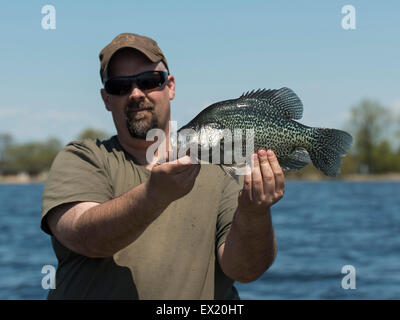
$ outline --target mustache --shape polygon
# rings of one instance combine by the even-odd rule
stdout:
[[[136,101],[132,101],[127,104],[125,109],[126,113],[129,113],[129,111],[137,109],[146,109],[153,110],[154,108],[154,104],[150,102],[145,101],[141,101],[137,102]]]

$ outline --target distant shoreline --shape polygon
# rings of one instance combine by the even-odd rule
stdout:
[[[12,175],[8,175],[4,176],[0,175],[0,184],[37,184],[44,183],[47,177],[47,174],[43,174],[33,177],[29,176],[29,175],[21,173],[22,174]]]
[[[316,175],[305,175],[300,177],[292,176],[286,176],[286,181],[312,181],[316,182],[325,181],[336,181],[359,182],[400,182],[400,173],[388,173],[384,174],[352,174],[341,176],[335,179],[329,178],[325,178],[324,176]],[[0,176],[0,184],[14,184],[18,185],[31,184],[39,184],[44,183],[47,177],[47,174],[42,174],[38,176],[32,177],[26,174],[20,174],[16,175]]]

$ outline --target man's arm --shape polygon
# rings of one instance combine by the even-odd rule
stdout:
[[[241,282],[250,282],[255,280],[265,272],[273,262],[277,252],[276,241],[271,219],[270,211],[270,207],[282,198],[284,193],[284,176],[281,168],[275,155],[267,156],[267,151],[261,150],[253,157],[254,161],[254,167],[251,173],[245,176],[243,189],[241,191],[239,197],[239,204],[234,216],[231,227],[225,242],[218,249],[218,260],[221,267],[225,274],[232,279]]]
[[[73,203],[60,206],[49,212],[47,219],[49,227],[53,234],[63,245],[80,254],[90,257],[107,257],[111,256],[137,239],[144,230],[161,214],[170,203],[188,193],[192,188],[201,166],[190,164],[190,159],[185,157],[176,161],[159,165],[153,168],[151,175],[148,181],[130,190],[119,197],[101,204],[90,202]]]

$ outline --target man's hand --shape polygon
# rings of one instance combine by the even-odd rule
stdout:
[[[256,213],[265,213],[270,206],[277,202],[283,197],[285,185],[284,180],[284,175],[277,159],[273,151],[269,150],[267,152],[264,150],[259,150],[258,153],[253,154],[253,169],[244,177],[244,184],[239,196],[239,205],[238,207],[241,212]]]
[[[161,204],[168,204],[182,197],[191,191],[194,185],[197,176],[200,170],[200,164],[192,164],[188,155],[177,160],[156,165],[152,168],[151,175],[148,181],[148,190],[150,197]]]

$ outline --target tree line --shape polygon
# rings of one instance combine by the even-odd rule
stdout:
[[[12,136],[10,134],[0,133],[0,175],[12,175],[24,172],[33,177],[49,170],[54,159],[63,146],[62,142],[57,138],[50,138],[43,142],[38,142],[36,141],[24,143],[15,143]],[[109,136],[105,131],[89,128],[80,133],[77,138],[79,140],[87,138],[97,139],[95,138],[104,139]]]
[[[400,172],[400,120],[389,108],[382,106],[379,102],[365,99],[351,108],[351,114],[349,120],[342,129],[353,135],[353,147],[343,159],[341,170],[341,175],[360,173],[367,174],[378,173]],[[56,138],[50,138],[43,142],[14,143],[12,135],[0,132],[0,175],[9,175],[24,172],[32,176],[48,171],[55,157],[63,146],[60,140]],[[88,128],[78,135],[77,139],[92,138],[103,139],[109,137],[107,133],[99,129]],[[305,168],[296,172],[292,172],[288,175],[295,177],[302,177],[311,174],[322,175],[310,164]]]

